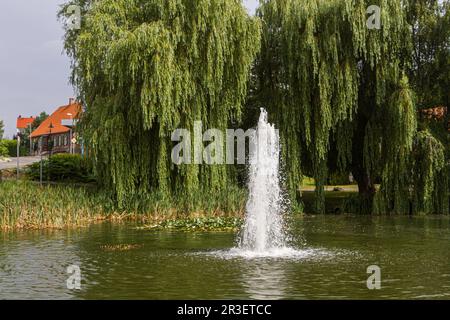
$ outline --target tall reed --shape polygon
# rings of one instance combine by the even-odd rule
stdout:
[[[170,219],[197,217],[242,216],[244,211],[246,192],[238,188],[231,190],[226,194],[213,194],[203,193],[197,194],[181,193],[177,196],[170,199],[163,197],[156,191],[152,194],[136,198],[126,209],[120,210],[116,209],[114,197],[92,185],[79,186],[71,185],[48,185],[41,187],[35,183],[27,181],[6,181],[0,183],[0,230],[28,229],[59,228],[82,226],[99,221],[110,220],[115,221],[138,220],[144,222],[162,221]]]

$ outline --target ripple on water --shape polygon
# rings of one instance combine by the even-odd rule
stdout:
[[[220,250],[196,253],[198,255],[204,255],[214,257],[221,259],[243,259],[247,260],[258,259],[274,259],[297,260],[308,260],[315,259],[330,258],[343,253],[341,252],[335,252],[317,248],[312,248],[298,249],[290,247],[285,247],[281,248],[275,248],[262,251],[255,251],[237,248],[233,248],[226,250]]]

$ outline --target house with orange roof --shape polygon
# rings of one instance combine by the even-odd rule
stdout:
[[[16,127],[19,132],[22,133],[27,129],[30,128],[36,117],[28,117],[30,118],[22,117],[20,114],[19,117],[17,119]]]
[[[58,107],[48,118],[44,120],[38,128],[32,132],[31,136],[33,143],[34,154],[45,153],[80,153],[81,151],[80,146],[74,134],[74,123],[80,118],[82,111],[82,106],[73,99],[70,99],[68,105]]]
[[[437,121],[439,122],[444,120],[449,117],[448,116],[448,108],[444,106],[439,106],[435,107],[426,109],[423,109],[419,111],[421,114],[422,118],[426,119],[430,121]],[[450,132],[450,119],[448,119],[446,126],[447,131]]]

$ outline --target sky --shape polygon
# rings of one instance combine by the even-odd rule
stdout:
[[[2,0],[0,11],[0,118],[5,124],[5,137],[11,138],[16,131],[16,120],[19,115],[26,117],[40,114],[43,110],[50,114],[59,106],[67,104],[70,97],[74,97],[74,90],[69,83],[70,65],[68,57],[63,53],[63,27],[56,17],[59,6],[65,0]],[[258,0],[242,0],[252,15],[258,5]]]

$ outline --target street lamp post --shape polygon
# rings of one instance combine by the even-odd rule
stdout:
[[[20,136],[20,132],[21,131],[17,130],[17,159],[16,157],[17,163],[17,180],[19,180],[20,166]]]
[[[30,151],[30,156],[31,156],[33,152],[32,143],[32,139],[31,135],[32,131],[32,123],[30,123],[28,124],[29,128],[29,135]]]
[[[51,158],[53,146],[53,142],[51,140],[51,136],[52,130],[54,127],[52,123],[51,122],[48,128],[49,128],[49,134],[47,142],[48,147],[49,151],[48,171],[48,180],[50,183],[50,174]]]
[[[39,143],[40,159],[40,185],[42,188],[43,180],[43,160],[42,155],[43,141],[43,137],[41,136],[38,143]]]
[[[69,137],[69,150],[70,154],[73,154],[73,145],[72,141],[73,137],[73,114],[71,113],[67,113],[67,114],[70,118],[71,119],[71,123]]]

